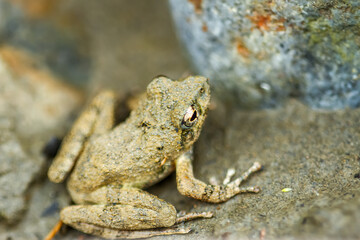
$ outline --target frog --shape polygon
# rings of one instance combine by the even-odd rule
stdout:
[[[116,94],[111,90],[103,90],[91,101],[75,122],[63,141],[60,149],[48,171],[48,178],[55,183],[60,183],[67,179],[67,190],[75,204],[63,208],[59,214],[62,222],[82,232],[106,238],[143,238],[162,235],[190,233],[191,228],[178,227],[179,223],[199,218],[209,218],[213,216],[213,212],[206,212],[179,214],[173,205],[144,190],[162,180],[175,171],[177,188],[181,194],[199,200],[212,203],[224,202],[238,194],[247,192],[256,193],[260,191],[259,186],[247,187],[239,187],[252,173],[261,170],[261,163],[255,162],[244,174],[232,181],[227,180],[221,185],[208,184],[194,177],[192,164],[193,160],[193,146],[199,136],[210,106],[210,81],[204,76],[190,76],[176,81],[164,76],[159,76],[154,78],[147,87],[146,92],[124,122],[115,125]]]

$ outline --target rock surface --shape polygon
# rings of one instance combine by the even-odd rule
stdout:
[[[22,218],[24,211],[27,207],[27,198],[31,195],[29,189],[30,184],[41,177],[46,163],[45,158],[41,153],[44,146],[50,138],[57,135],[62,136],[69,123],[70,117],[79,106],[82,98],[78,92],[60,82],[45,70],[37,67],[37,62],[29,55],[13,48],[2,46],[0,50],[0,160],[0,216],[9,223],[14,223]]]
[[[169,0],[179,37],[188,53],[189,58],[197,72],[210,78],[218,90],[218,94],[223,100],[236,101],[236,105],[249,108],[256,107],[272,107],[281,104],[290,96],[296,96],[312,108],[333,109],[339,109],[347,107],[355,108],[360,106],[360,5],[357,0],[343,1],[329,1],[325,0],[311,1],[269,1],[265,0],[255,1],[232,0],[218,1]]]

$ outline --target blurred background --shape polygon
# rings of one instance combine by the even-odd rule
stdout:
[[[177,209],[195,212],[215,211],[215,218],[186,223],[194,231],[188,235],[168,237],[172,239],[268,239],[339,238],[358,239],[360,219],[360,152],[359,71],[359,4],[355,1],[312,1],[234,1],[156,0],[136,1],[114,0],[0,0],[0,239],[42,239],[58,221],[60,208],[71,203],[64,184],[54,184],[47,180],[46,173],[62,139],[83,107],[96,93],[105,88],[113,89],[119,97],[118,118],[124,118],[128,112],[124,107],[129,96],[142,92],[153,77],[161,74],[176,79],[192,74],[202,74],[210,78],[213,91],[211,109],[200,138],[195,147],[194,171],[197,177],[206,182],[212,177],[224,179],[227,168],[237,168],[237,176],[258,160],[264,165],[264,170],[250,179],[247,185],[258,185],[263,190],[258,194],[244,194],[218,205],[204,203],[179,195],[174,175],[148,190],[175,205]],[[65,227],[54,239],[98,239]]]

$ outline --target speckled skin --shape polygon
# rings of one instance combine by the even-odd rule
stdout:
[[[146,97],[140,101],[139,105],[125,122],[113,128],[114,122],[114,108],[115,98],[113,93],[108,91],[99,94],[79,118],[66,138],[59,153],[50,168],[48,174],[49,178],[56,183],[64,180],[69,172],[73,169],[68,181],[67,186],[72,198],[77,205],[67,207],[61,211],[61,220],[65,223],[84,232],[110,238],[119,237],[137,238],[157,235],[187,233],[190,229],[167,229],[157,230],[152,228],[173,226],[175,223],[199,217],[211,217],[212,213],[189,214],[177,219],[176,209],[170,204],[146,192],[141,189],[152,185],[166,177],[176,168],[178,189],[183,194],[198,199],[210,202],[222,202],[241,192],[259,192],[258,187],[239,188],[240,183],[251,173],[260,169],[260,164],[256,163],[244,175],[232,182],[222,186],[208,185],[194,178],[192,170],[192,145],[197,140],[207,113],[210,97],[210,89],[206,77],[189,77],[180,81],[173,81],[165,77],[157,77],[148,85]],[[131,231],[148,229],[148,231]]]

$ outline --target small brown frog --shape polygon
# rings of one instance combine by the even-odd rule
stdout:
[[[241,192],[259,192],[259,187],[239,188],[240,184],[252,173],[261,169],[260,163],[256,163],[238,179],[223,185],[209,185],[193,177],[192,160],[192,146],[198,138],[207,113],[210,99],[210,87],[207,79],[200,76],[192,76],[178,82],[162,76],[154,79],[147,88],[146,96],[140,101],[138,107],[132,111],[128,120],[114,127],[115,96],[112,91],[101,92],[82,113],[64,140],[60,150],[49,170],[48,175],[51,181],[58,183],[63,181],[71,171],[67,184],[68,191],[76,205],[65,207],[60,213],[61,221],[83,232],[109,238],[140,238],[158,235],[188,233],[191,229],[171,227],[178,223],[201,217],[207,218],[212,216],[211,212],[191,213],[178,217],[174,206],[143,190],[163,179],[176,169],[177,187],[181,194],[204,201],[214,203],[223,202]]]

